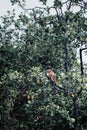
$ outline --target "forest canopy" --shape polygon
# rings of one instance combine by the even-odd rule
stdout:
[[[1,130],[87,130],[87,93],[87,63],[84,67],[82,54],[85,49],[85,54],[87,54],[87,4],[86,0],[54,0],[52,6],[48,6],[47,0],[40,0],[44,6],[40,7],[30,8],[26,8],[24,0],[10,0],[12,5],[17,4],[20,6],[23,11],[19,14],[16,19],[15,9],[12,12],[8,10],[6,15],[0,17],[1,22],[0,27],[0,124]],[[55,85],[52,79],[46,76],[47,69],[51,69],[55,73],[57,81]],[[77,49],[79,49],[80,63],[78,62],[77,53]],[[77,8],[79,10],[74,10]]]

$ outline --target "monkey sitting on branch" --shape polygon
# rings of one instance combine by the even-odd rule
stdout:
[[[46,77],[50,80],[52,86],[58,90],[60,89],[64,90],[66,89],[61,86],[57,85],[57,82],[56,75],[53,70],[49,69],[47,71],[46,69],[45,75],[46,73]]]

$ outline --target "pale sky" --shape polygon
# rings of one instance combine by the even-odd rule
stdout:
[[[4,16],[2,15],[7,14],[5,13],[9,10],[13,10],[15,8],[16,9],[16,13],[20,13],[21,11],[20,7],[16,4],[17,5],[12,6],[10,2],[10,0],[1,0],[0,5],[0,16]],[[27,4],[26,2],[26,8],[30,8],[39,7],[43,5],[41,4],[43,3],[39,2],[39,0],[26,0]],[[49,7],[50,6],[52,6],[53,0],[48,0]],[[50,3],[50,1],[51,1],[51,2]]]
[[[6,15],[6,11],[11,10],[15,8],[17,13],[21,11],[19,6],[17,6],[17,4],[13,6],[11,5],[10,0],[1,0],[0,5],[0,16],[4,15],[5,13]],[[39,2],[39,0],[26,0],[26,8],[32,8],[36,6],[39,7],[37,6],[41,7],[42,6],[42,2]],[[48,0],[47,3],[47,5],[52,6],[53,4],[53,0]],[[73,9],[75,13],[77,11],[80,9],[74,6],[72,9]],[[64,11],[66,7],[63,7],[63,9]]]
[[[10,0],[1,0],[0,5],[0,16],[4,16],[2,15],[6,14],[6,13],[9,9],[10,11],[14,9],[15,7],[16,11],[16,15],[17,14],[21,12],[21,9],[17,4],[13,6],[11,5]],[[41,4],[43,3],[38,1],[40,0],[26,0],[26,8],[31,8],[45,6]],[[47,5],[52,6],[53,4],[53,0],[48,0],[47,3]],[[75,8],[74,6],[74,12],[78,11],[79,9],[80,8]],[[66,8],[64,5],[63,10],[63,11],[67,9]],[[55,13],[53,11],[55,10],[52,10],[52,13]],[[72,7],[72,9],[73,9],[73,8]]]
[[[7,14],[5,13],[9,10],[13,10],[15,8],[16,9],[16,13],[20,13],[21,11],[20,7],[16,4],[17,5],[12,6],[10,2],[10,0],[1,0],[0,5],[0,16],[4,16],[2,15]],[[27,7],[32,8],[36,6],[38,6],[38,0],[27,0],[30,2],[27,2]],[[39,2],[39,7],[41,5]]]
[[[1,0],[0,5],[0,16],[1,16],[5,15],[8,10],[12,10],[14,7],[11,6],[10,0]],[[17,7],[17,6],[16,5],[16,7]]]

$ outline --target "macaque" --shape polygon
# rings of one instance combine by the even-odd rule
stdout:
[[[46,72],[46,76],[53,82],[56,84],[57,82],[56,78],[56,74],[50,69],[49,68]]]
[[[49,80],[51,80],[52,86],[53,86],[59,91],[60,90],[64,90],[65,92],[65,88],[62,86],[56,83],[58,83],[58,82],[56,78],[56,74],[54,73],[55,72],[50,69],[49,69],[47,70],[46,71],[46,75]]]

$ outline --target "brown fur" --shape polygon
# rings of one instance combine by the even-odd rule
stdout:
[[[50,69],[48,69],[47,72],[47,77],[53,81],[55,83],[57,83],[56,76],[56,74]]]

